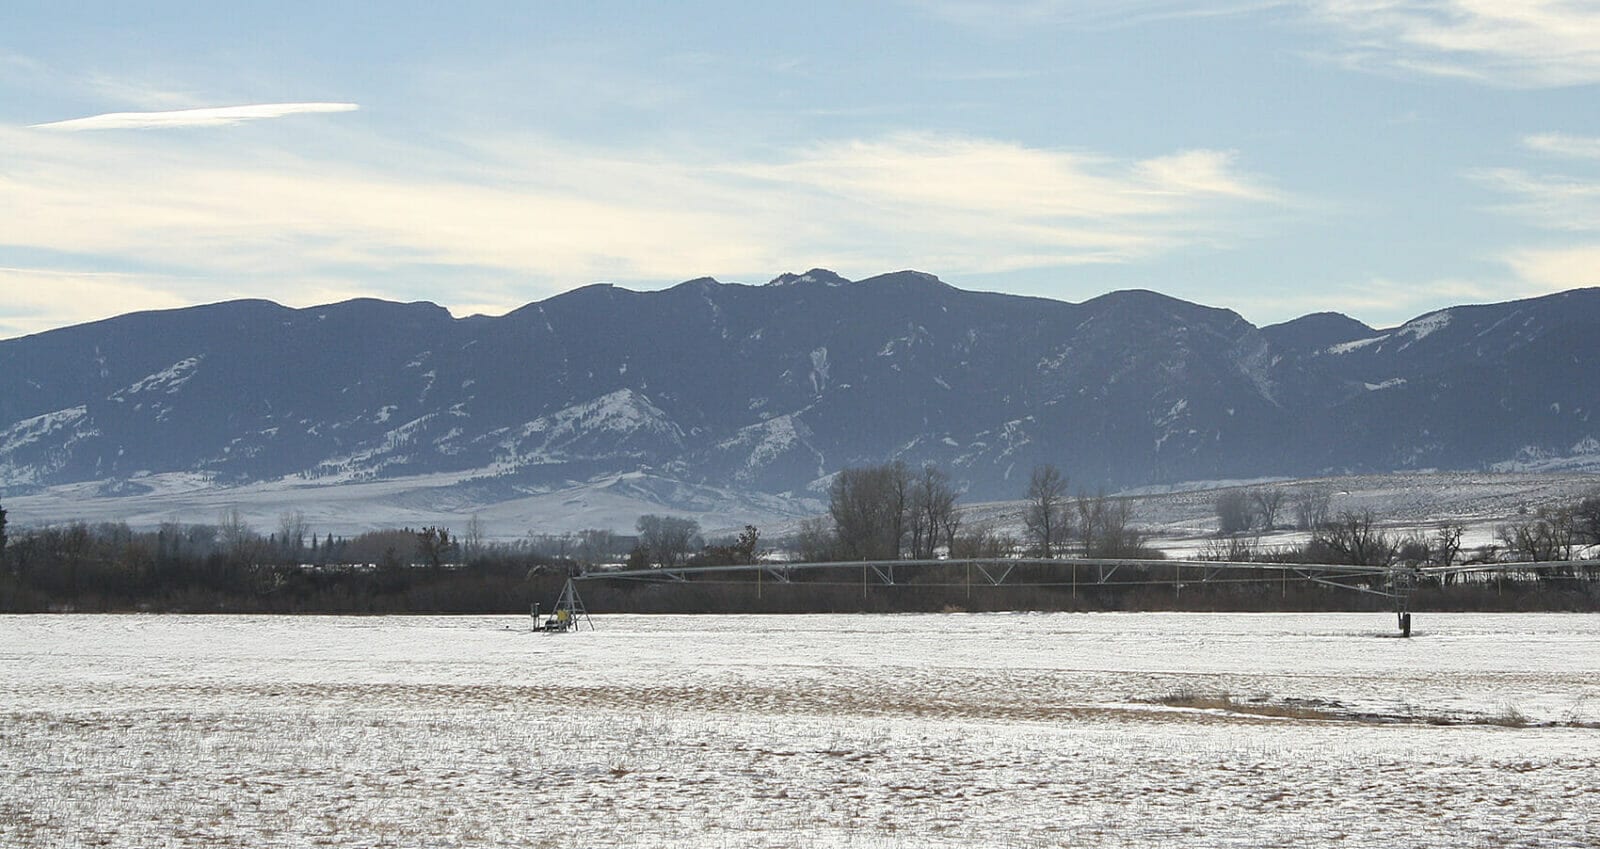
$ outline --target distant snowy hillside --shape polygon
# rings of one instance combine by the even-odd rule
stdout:
[[[1431,469],[1600,469],[1600,369],[1600,290],[1580,290],[1524,301],[1446,309],[1384,331],[1329,313],[1259,329],[1234,313],[1143,291],[1115,292],[1080,304],[955,289],[922,272],[903,271],[852,282],[820,268],[753,287],[700,278],[657,293],[590,285],[495,318],[455,319],[438,306],[362,300],[303,309],[250,300],[123,317],[0,342],[0,497],[50,492],[152,494],[179,478],[192,490],[305,492],[312,488],[444,479],[430,497],[493,506],[630,479],[664,481],[639,503],[694,510],[686,493],[714,491],[729,509],[742,502],[780,516],[819,492],[839,468],[891,459],[942,465],[975,500],[1015,497],[1034,463],[1055,462],[1082,488],[1156,486],[1184,481]]]

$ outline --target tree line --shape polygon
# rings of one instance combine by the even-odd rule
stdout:
[[[1035,466],[1025,491],[1021,538],[990,522],[969,520],[959,501],[960,495],[946,472],[931,464],[914,470],[899,461],[846,469],[836,474],[830,484],[827,514],[804,522],[787,546],[804,562],[925,560],[943,556],[958,559],[1028,556],[1047,558],[1070,556],[1159,559],[1164,555],[1146,546],[1144,534],[1135,527],[1131,501],[1103,493],[1068,495],[1069,478],[1052,464]]]
[[[123,523],[72,523],[11,531],[0,506],[0,613],[60,610],[123,611],[396,613],[405,612],[524,612],[534,601],[553,600],[568,576],[605,564],[658,565],[730,565],[756,562],[760,533],[751,525],[735,536],[706,540],[694,519],[646,514],[638,519],[636,538],[594,528],[571,534],[530,534],[514,541],[489,541],[475,516],[459,534],[443,526],[376,530],[347,537],[314,533],[301,512],[282,513],[274,529],[258,532],[236,508],[223,512],[215,523],[164,523],[154,530],[136,530]]]
[[[572,564],[540,555],[527,543],[488,543],[472,533],[463,538],[442,527],[374,531],[350,537],[312,534],[299,514],[286,514],[276,531],[259,534],[233,509],[211,524],[165,523],[155,530],[137,531],[122,523],[75,523],[11,531],[0,548],[0,612],[85,611],[255,612],[290,613],[525,612],[529,599],[557,593]]]
[[[1290,495],[1280,488],[1259,487],[1224,491],[1212,501],[1218,522],[1218,537],[1200,551],[1200,559],[1243,562],[1260,561],[1386,566],[1400,563],[1444,567],[1460,565],[1570,562],[1586,547],[1600,545],[1600,493],[1581,496],[1568,503],[1519,510],[1517,517],[1496,526],[1492,542],[1468,548],[1463,544],[1466,528],[1460,521],[1440,521],[1431,530],[1396,533],[1385,528],[1379,516],[1371,510],[1332,511],[1330,489],[1314,486]],[[1250,534],[1294,529],[1307,533],[1302,544],[1264,546]],[[1539,570],[1536,574],[1549,578],[1576,576],[1575,566]],[[1584,566],[1585,577],[1598,574],[1600,569]],[[1289,517],[1293,522],[1279,522],[1280,517]]]
[[[476,517],[459,533],[439,526],[372,531],[348,537],[313,533],[302,513],[284,513],[268,532],[259,532],[232,509],[211,524],[168,523],[144,532],[116,523],[80,523],[16,530],[0,505],[0,612],[83,610],[381,613],[412,612],[524,612],[532,602],[553,599],[568,576],[613,563],[634,568],[753,564],[767,556],[755,526],[727,538],[708,540],[692,518],[657,515],[639,516],[633,537],[594,528],[571,534],[532,534],[514,541],[487,541]],[[790,555],[806,561],[1079,557],[1160,560],[1161,553],[1148,547],[1128,498],[1069,492],[1067,475],[1047,463],[1034,468],[1023,491],[1022,510],[1003,525],[974,518],[947,474],[931,464],[917,469],[895,462],[844,469],[830,483],[827,514],[805,522],[783,545]],[[1585,546],[1600,545],[1600,494],[1524,512],[1497,529],[1494,543],[1466,548],[1460,523],[1445,522],[1426,532],[1395,534],[1370,511],[1331,511],[1329,491],[1315,487],[1293,493],[1261,487],[1220,493],[1215,502],[1221,531],[1199,552],[1199,559],[1243,562],[1456,565],[1460,564],[1568,561]],[[1079,589],[1075,570],[1070,594],[1057,589],[993,588],[974,598],[969,584],[954,602],[947,584],[863,594],[860,586],[795,588],[786,595],[761,594],[758,574],[730,578],[725,591],[706,587],[623,589],[590,585],[615,610],[672,609],[669,600],[693,597],[736,610],[890,610],[936,610],[952,604],[977,609],[1161,608],[1179,603],[1156,589]],[[1211,589],[1182,596],[1186,609],[1203,609],[1208,592],[1241,609],[1349,605],[1323,593],[1250,596],[1242,590]],[[1525,602],[1535,606],[1594,609],[1600,560],[1526,572],[1527,583],[1554,585],[1560,579],[1587,579],[1588,599]],[[1264,546],[1252,532],[1291,528],[1307,532],[1295,545]],[[1497,594],[1469,604],[1479,610],[1503,605],[1507,570],[1497,577]],[[1154,587],[1164,584],[1165,573],[1153,566],[1127,574]]]

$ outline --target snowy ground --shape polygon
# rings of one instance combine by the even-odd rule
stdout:
[[[1330,514],[1371,511],[1390,536],[1431,536],[1444,521],[1464,525],[1463,545],[1466,550],[1495,542],[1497,527],[1529,516],[1542,507],[1564,507],[1600,491],[1600,475],[1580,473],[1397,472],[1389,474],[1286,480],[1198,483],[1169,489],[1149,488],[1131,491],[1135,526],[1149,536],[1150,544],[1174,558],[1193,558],[1216,539],[1218,524],[1215,506],[1218,495],[1230,489],[1278,489],[1284,493],[1279,525],[1293,524],[1295,500],[1306,490],[1321,490],[1328,493]],[[1024,502],[972,504],[968,518],[1022,536]],[[1251,540],[1263,549],[1304,544],[1308,534],[1282,530],[1257,535]]]
[[[70,484],[5,496],[4,503],[17,527],[78,521],[125,522],[138,529],[151,529],[163,522],[212,523],[233,508],[261,533],[271,533],[284,514],[299,512],[314,533],[348,536],[369,530],[436,525],[462,532],[475,515],[490,539],[509,542],[532,533],[560,533],[600,527],[631,535],[641,514],[666,512],[695,518],[711,536],[731,535],[753,522],[770,542],[795,532],[804,518],[820,515],[826,508],[822,501],[690,485],[632,472],[534,494],[515,495],[482,487],[462,475],[436,475],[331,485],[294,479],[235,487],[219,487],[199,475],[171,474],[137,478],[134,491],[108,490],[103,483]],[[1539,507],[1565,505],[1600,490],[1600,475],[1579,473],[1499,473],[1409,472],[1389,474],[1245,483],[1217,481],[1131,491],[1135,525],[1150,534],[1154,545],[1175,557],[1190,556],[1212,539],[1218,526],[1214,506],[1219,491],[1230,486],[1281,488],[1287,493],[1280,522],[1291,522],[1295,495],[1309,487],[1328,490],[1332,512],[1371,510],[1394,531],[1428,533],[1443,520],[1464,522],[1468,547],[1493,542],[1495,527]],[[1022,536],[1023,501],[965,503],[965,526],[983,524]],[[1304,542],[1292,533],[1264,534],[1264,547]]]
[[[1391,617],[1376,614],[967,614],[833,617],[596,616],[596,632],[532,634],[527,618],[62,616],[0,617],[0,846],[527,846],[531,845],[852,847],[1093,846],[1592,846],[1600,844],[1600,730],[1582,725],[1600,721],[1600,616],[1418,614],[1414,639],[1391,638]],[[1230,694],[1238,704],[1311,708],[1292,718],[1151,704],[1173,693]]]
[[[820,501],[685,484],[640,473],[625,473],[536,493],[518,493],[472,480],[468,474],[442,474],[334,484],[292,478],[233,487],[217,485],[197,474],[164,474],[136,478],[128,488],[109,488],[102,482],[59,485],[12,496],[0,491],[11,520],[21,527],[74,522],[124,522],[136,529],[153,529],[165,522],[188,524],[217,523],[224,512],[235,509],[262,535],[274,531],[285,514],[300,513],[313,533],[352,536],[366,531],[435,525],[462,532],[475,516],[491,541],[514,541],[529,534],[570,533],[594,527],[632,534],[640,514],[667,513],[693,518],[709,530],[736,532],[749,522],[765,528],[821,512]]]

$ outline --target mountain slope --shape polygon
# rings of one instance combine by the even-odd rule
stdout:
[[[1446,309],[1383,332],[1330,313],[1258,329],[1234,313],[1143,291],[1115,292],[1080,304],[955,289],[922,272],[901,271],[854,282],[815,268],[762,286],[727,285],[705,277],[652,293],[599,285],[577,289],[496,318],[455,319],[438,306],[362,300],[298,310],[256,300],[146,313],[0,342],[0,485],[7,494],[91,480],[126,493],[154,475],[182,473],[229,485],[282,481],[298,485],[330,485],[444,474],[483,498],[511,499],[628,474],[747,492],[817,494],[840,467],[892,459],[941,464],[977,498],[1015,497],[1035,463],[1055,462],[1085,488],[1161,484],[1187,480],[1423,468],[1481,469],[1503,463],[1584,465],[1600,448],[1600,380],[1600,290],[1579,290],[1525,301]]]

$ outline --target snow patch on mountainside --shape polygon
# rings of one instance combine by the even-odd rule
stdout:
[[[1347,354],[1373,345],[1407,337],[1398,350],[1403,350],[1450,325],[1453,315],[1448,309],[1417,318],[1392,331],[1375,336],[1336,344],[1323,349],[1322,353],[1333,355]]]
[[[1421,340],[1447,326],[1451,323],[1452,315],[1449,310],[1445,310],[1420,317],[1404,324],[1393,334],[1397,336],[1410,335],[1413,343]]]
[[[319,464],[312,476],[321,482],[329,483],[372,479],[380,475],[386,467],[410,462],[413,456],[403,451],[413,447],[436,414],[427,414],[386,432],[376,444],[340,457],[331,459]]]
[[[1263,399],[1276,406],[1281,406],[1276,397],[1274,384],[1269,371],[1279,361],[1274,358],[1272,347],[1263,340],[1236,355],[1239,372],[1252,384]]]
[[[1152,423],[1161,432],[1154,442],[1154,450],[1158,452],[1162,450],[1166,442],[1175,435],[1193,435],[1196,431],[1183,423],[1190,419],[1188,399],[1179,399],[1171,405],[1165,413],[1154,417]]]
[[[1036,423],[1031,415],[1023,418],[1005,422],[998,430],[984,430],[975,434],[968,446],[968,450],[955,459],[954,464],[959,468],[986,461],[998,464],[1020,451],[1033,441],[1028,429]]]
[[[830,366],[827,347],[823,346],[815,349],[809,354],[812,367],[810,378],[813,393],[819,395],[827,388],[829,378]]]
[[[623,389],[608,394],[589,402],[565,408],[552,417],[536,420],[533,432],[548,431],[553,434],[569,432],[603,430],[622,433],[630,433],[646,429],[654,429],[676,434],[679,429],[668,421],[666,414],[642,395],[631,389]]]
[[[1336,344],[1324,349],[1325,354],[1340,355],[1349,353],[1383,341],[1390,337],[1383,335]]]
[[[52,412],[22,420],[0,432],[0,454],[9,453],[39,441],[46,437],[75,426],[87,418],[87,406],[80,405],[72,408]]]
[[[1591,435],[1583,438],[1564,451],[1533,445],[1522,446],[1510,459],[1491,464],[1490,469],[1496,472],[1600,472],[1600,440]],[[1600,480],[1596,487],[1600,490]]]
[[[87,426],[89,418],[86,406],[81,405],[21,420],[0,432],[0,480],[11,485],[19,485],[40,483],[66,464],[71,446],[85,438],[100,435],[98,430]],[[53,443],[36,462],[30,463],[17,457],[18,452],[23,452],[32,447],[44,448],[46,442]]]
[[[193,377],[202,361],[203,357],[190,357],[176,363],[161,371],[149,375],[113,394],[111,399],[120,400],[125,397],[143,393],[160,391],[166,394],[175,394]]]
[[[812,435],[810,428],[794,414],[785,414],[738,430],[734,436],[719,443],[716,448],[722,452],[744,455],[746,459],[734,476],[735,482],[750,483],[764,470],[784,456],[796,450],[803,450],[816,460],[816,475],[823,475],[825,468],[823,455],[809,441]]]
[[[684,434],[668,415],[645,396],[632,389],[621,389],[584,403],[573,405],[526,423],[511,437],[500,441],[496,467],[506,472],[522,466],[590,459],[636,455],[646,448],[682,449]]]

